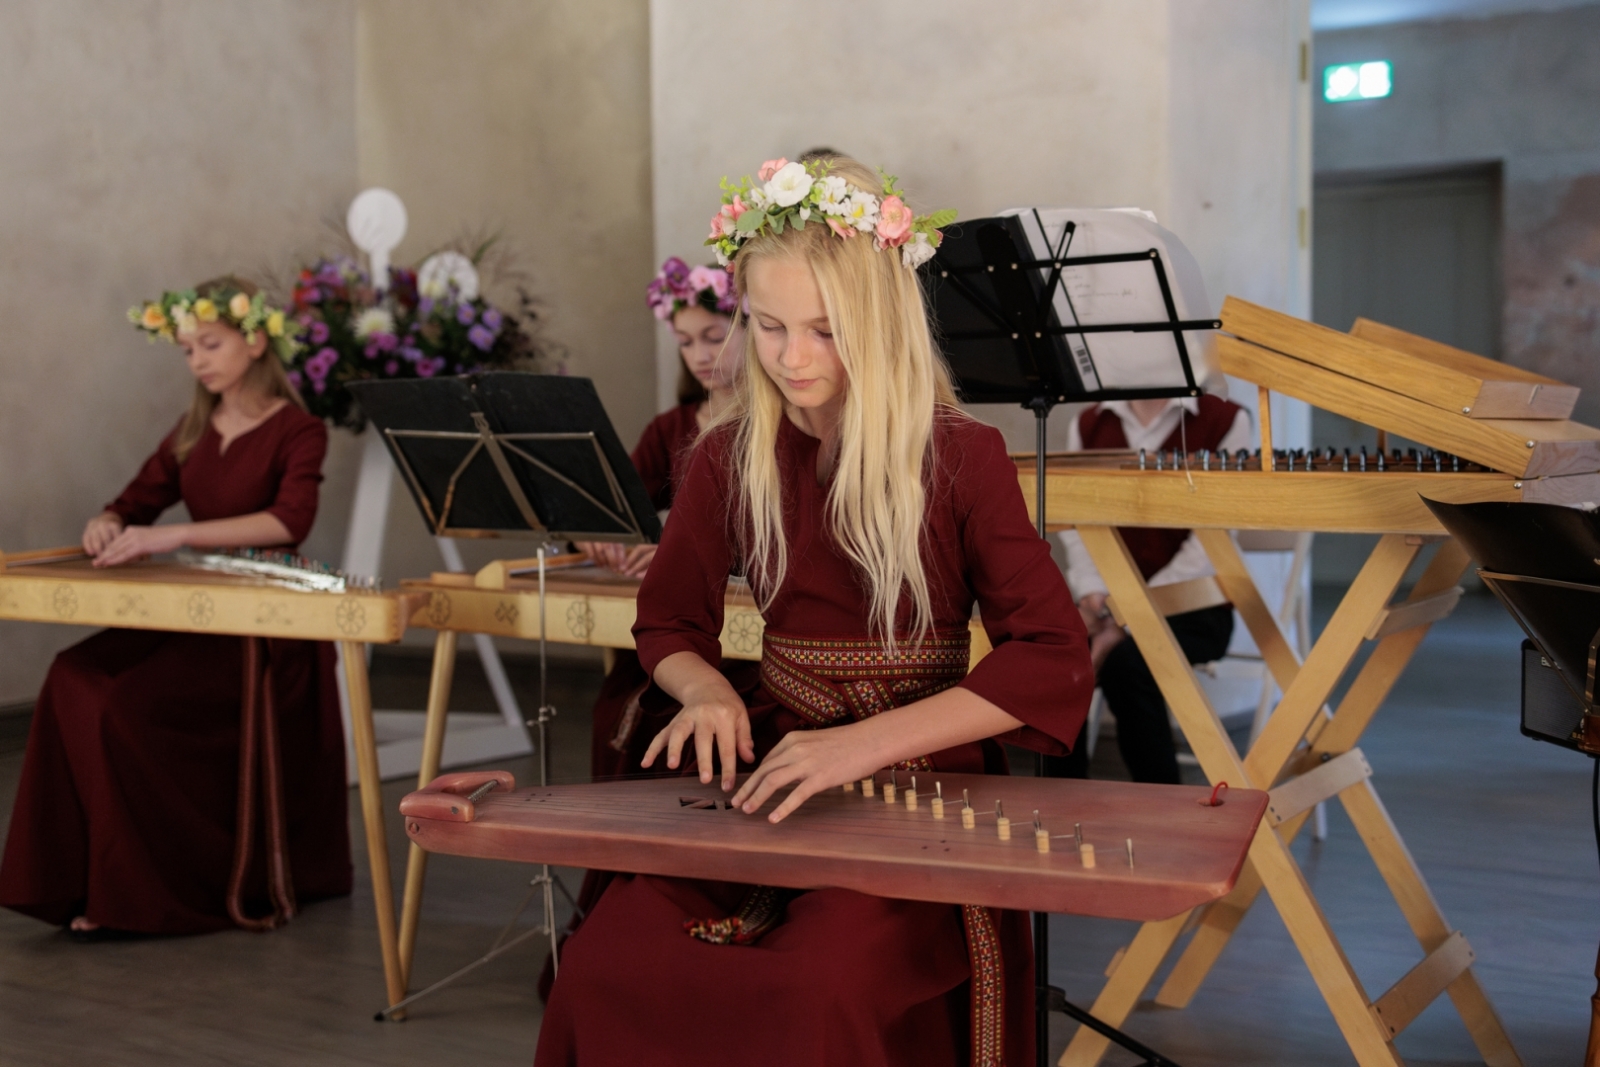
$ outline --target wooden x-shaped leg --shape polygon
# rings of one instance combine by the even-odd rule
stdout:
[[[1157,998],[1163,1004],[1186,1005],[1260,891],[1267,889],[1360,1065],[1400,1064],[1392,1039],[1441,992],[1448,989],[1486,1061],[1496,1067],[1521,1063],[1470,967],[1472,952],[1461,933],[1450,930],[1369,781],[1370,770],[1355,744],[1427,631],[1428,624],[1454,606],[1454,586],[1468,560],[1453,542],[1443,545],[1404,605],[1388,604],[1421,547],[1421,540],[1392,534],[1382,538],[1303,665],[1287,643],[1225,530],[1199,534],[1218,572],[1218,581],[1243,617],[1285,697],[1256,744],[1241,760],[1115,529],[1082,526],[1078,530],[1208,778],[1276,791],[1234,892],[1202,912],[1194,937]],[[1316,802],[1340,797],[1427,955],[1422,962],[1375,1002],[1368,997],[1287,848]],[[1117,963],[1092,1010],[1113,1026],[1122,1023],[1190,922],[1187,915],[1144,926]],[[1366,639],[1381,640],[1336,711],[1327,712],[1328,696]],[[1076,1036],[1059,1063],[1087,1067],[1099,1061],[1106,1040],[1084,1027]]]

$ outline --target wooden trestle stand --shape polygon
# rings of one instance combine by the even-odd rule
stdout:
[[[1144,926],[1113,964],[1092,1014],[1116,1027],[1125,1020],[1179,939],[1193,933],[1155,999],[1160,1006],[1185,1007],[1264,888],[1279,912],[1359,1065],[1401,1065],[1394,1039],[1440,994],[1448,992],[1486,1063],[1506,1067],[1522,1062],[1471,966],[1475,957],[1466,936],[1447,922],[1377,794],[1358,741],[1432,624],[1454,609],[1468,556],[1423,506],[1420,496],[1455,502],[1523,499],[1565,504],[1600,498],[1600,431],[1568,421],[1577,389],[1364,320],[1348,336],[1230,298],[1223,307],[1218,353],[1225,372],[1441,451],[1474,469],[1453,471],[1444,461],[1392,470],[1345,471],[1341,463],[1273,469],[1270,437],[1257,470],[1131,469],[1061,458],[1047,471],[1046,516],[1050,528],[1076,527],[1109,589],[1114,611],[1136,641],[1209,781],[1269,790],[1271,799],[1239,881],[1230,895],[1204,909]],[[1316,804],[1339,798],[1420,945],[1423,959],[1376,999],[1368,995],[1289,849]],[[1240,529],[1377,533],[1382,537],[1303,663],[1280,631],[1228,531]],[[1284,696],[1250,751],[1238,753],[1166,622],[1162,603],[1197,597],[1235,605]],[[1192,583],[1215,589],[1149,588],[1116,530],[1120,525],[1194,528],[1218,574]],[[1108,1046],[1104,1036],[1082,1027],[1060,1060],[1061,1067],[1092,1067]],[[1328,699],[1365,641],[1377,643],[1336,709]],[[1425,571],[1403,600],[1393,600],[1409,567],[1430,543],[1438,545]],[[1031,456],[1018,467],[1027,500],[1035,495]]]

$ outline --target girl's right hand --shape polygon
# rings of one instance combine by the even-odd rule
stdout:
[[[692,738],[701,784],[710,784],[713,776],[713,753],[720,757],[721,787],[725,793],[732,791],[736,780],[738,758],[753,764],[755,757],[748,711],[735,690],[719,673],[715,681],[684,694],[687,698],[678,714],[652,741],[642,761],[642,767],[649,768],[661,752],[666,751],[666,767],[673,769],[680,767],[684,745]]]
[[[96,516],[87,523],[82,536],[82,548],[91,557],[97,557],[114,541],[125,527],[120,515],[107,511]]]

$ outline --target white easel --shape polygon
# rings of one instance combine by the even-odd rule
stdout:
[[[533,752],[518,703],[491,636],[476,633],[472,639],[499,709],[499,713],[450,713],[441,764],[441,770]],[[347,573],[376,576],[381,572],[386,524],[392,492],[394,469],[381,435],[370,427],[366,433],[341,566]],[[350,204],[346,226],[355,245],[368,255],[373,284],[382,290],[387,284],[390,254],[405,235],[408,220],[402,200],[391,191],[375,187],[361,192]],[[421,763],[423,718],[421,711],[375,710],[373,714],[378,742],[380,776],[385,780],[416,773]],[[342,669],[338,675],[346,745],[348,782],[356,781],[349,707]],[[451,258],[441,265],[463,292],[472,265],[456,253],[442,253],[433,259]],[[450,538],[434,538],[448,571],[460,573],[465,569],[457,544]],[[469,285],[477,292],[475,271]]]

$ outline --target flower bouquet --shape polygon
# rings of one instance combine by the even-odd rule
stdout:
[[[428,259],[419,270],[390,266],[387,289],[379,291],[357,261],[347,256],[325,257],[297,273],[290,308],[302,347],[288,365],[288,375],[313,414],[359,433],[366,421],[346,384],[352,381],[457,375],[492,369],[542,369],[544,353],[534,338],[538,324],[533,299],[519,286],[517,311],[506,313],[478,294],[478,278],[471,259],[458,253],[444,252]]]

